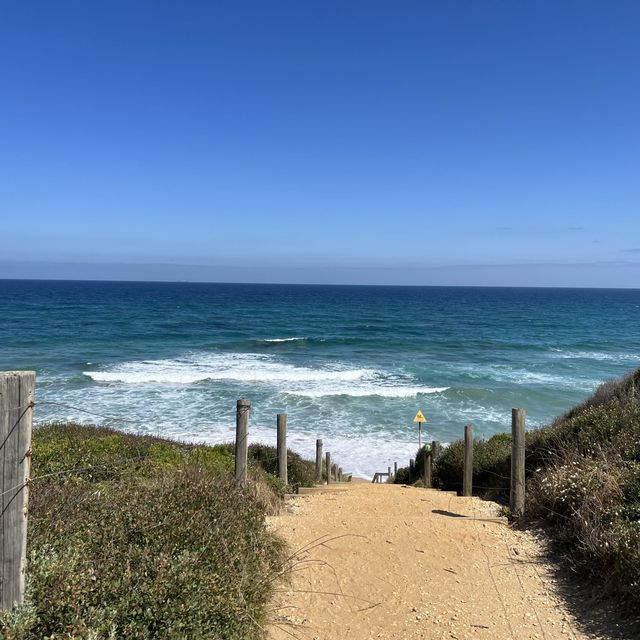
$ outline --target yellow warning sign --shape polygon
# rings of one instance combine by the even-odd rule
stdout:
[[[427,421],[421,410],[418,410],[417,414],[413,420],[413,422],[420,423],[427,422]]]

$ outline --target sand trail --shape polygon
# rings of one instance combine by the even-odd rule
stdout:
[[[274,624],[269,628],[269,640],[311,639],[324,640],[367,640],[381,638],[391,640],[472,638],[498,640],[513,640],[593,637],[581,634],[558,593],[549,566],[544,562],[541,544],[529,533],[513,530],[498,515],[498,505],[475,498],[461,498],[452,494],[397,485],[361,483],[340,490],[293,497],[285,514],[270,519],[270,527],[280,533],[297,553],[292,583],[279,586]]]

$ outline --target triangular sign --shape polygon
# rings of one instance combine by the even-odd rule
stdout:
[[[427,421],[421,410],[418,410],[417,414],[413,420],[413,422],[420,423],[426,422]]]

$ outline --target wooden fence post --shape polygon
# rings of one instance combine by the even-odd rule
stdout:
[[[463,481],[463,496],[472,496],[473,468],[473,425],[469,424],[465,425],[464,438],[464,458]]]
[[[242,486],[246,485],[247,473],[248,441],[248,421],[251,403],[249,399],[240,399],[237,401],[236,424],[235,459],[235,476],[236,482]]]
[[[513,517],[520,517],[524,514],[525,500],[525,411],[520,408],[512,408],[512,442],[511,467],[510,507]]]
[[[441,443],[438,441],[433,440],[435,441],[432,441],[432,450],[431,448],[432,459],[434,463],[437,462],[438,459],[441,453]]]
[[[338,467],[337,475],[337,479],[339,483],[342,482],[342,476],[343,472],[342,467]]]
[[[327,484],[331,484],[331,454],[330,452],[326,452],[325,457],[325,468],[327,480]]]
[[[431,488],[432,484],[432,452],[425,452],[424,469],[424,480],[426,488]]]
[[[27,527],[28,489],[31,461],[31,438],[34,400],[35,394],[35,373],[31,371],[0,373],[0,576],[0,611],[9,611],[16,605],[22,604],[24,599]]]
[[[287,460],[287,446],[286,442],[287,422],[287,414],[283,413],[277,415],[277,453],[279,478],[286,486],[288,483]]]
[[[316,481],[318,484],[322,482],[322,469],[323,447],[323,439],[316,439],[316,461],[315,465]]]
[[[335,481],[337,481],[337,465],[336,463],[332,463],[331,468],[332,479]]]
[[[398,463],[396,462],[398,461],[394,462],[394,480],[397,477]]]

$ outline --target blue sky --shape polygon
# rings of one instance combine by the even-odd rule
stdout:
[[[491,0],[219,2],[60,2],[6,2],[0,8],[0,277],[40,277],[405,284],[458,284],[640,287],[640,3],[633,1],[562,0],[525,2]]]

